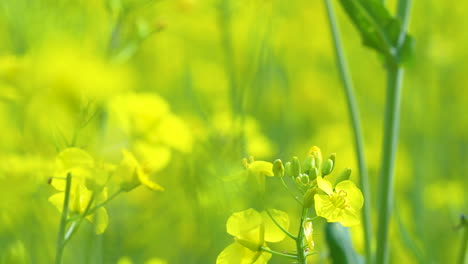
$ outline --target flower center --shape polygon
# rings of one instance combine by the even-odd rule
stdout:
[[[343,190],[338,191],[340,192],[334,192],[330,197],[330,199],[333,205],[338,208],[344,209],[347,207],[346,200],[347,192]]]

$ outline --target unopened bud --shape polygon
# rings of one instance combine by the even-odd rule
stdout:
[[[309,179],[312,181],[316,179],[319,174],[319,172],[318,168],[315,168],[315,167],[311,169],[309,173]]]
[[[273,172],[275,177],[283,178],[285,171],[285,169],[281,160],[279,159],[278,159],[274,161],[273,166]]]
[[[333,171],[335,163],[336,154],[334,153],[323,163],[322,168],[322,172],[323,176],[330,174]]]
[[[303,167],[302,168],[304,173],[309,174],[310,170],[315,167],[315,160],[313,156],[312,155],[308,155],[304,161],[303,163]]]
[[[294,177],[299,177],[301,174],[301,166],[299,160],[295,155],[292,159],[291,164],[291,175]]]
[[[292,177],[291,168],[291,162],[286,162],[285,167],[285,176],[288,177]]]
[[[349,168],[345,168],[347,169],[343,169],[345,170],[343,171],[338,175],[336,180],[335,185],[339,183],[340,182],[347,180],[351,179],[350,178],[351,173],[351,169]]]
[[[301,177],[301,182],[303,185],[307,185],[310,181],[309,182],[309,178],[307,174],[302,174]]]
[[[320,148],[316,147],[318,146],[313,146],[309,151],[309,155],[312,155],[314,157],[315,161],[315,167],[320,168],[322,164],[322,156]]]

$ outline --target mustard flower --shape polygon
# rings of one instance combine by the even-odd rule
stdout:
[[[269,217],[266,212],[260,213],[251,208],[243,211],[232,214],[227,221],[227,232],[234,237],[235,242],[224,249],[218,256],[216,264],[264,264],[268,262],[271,257],[271,254],[261,250],[261,247],[267,247],[266,242],[278,242],[284,239],[285,235],[275,224]],[[270,212],[279,224],[280,223],[286,230],[289,226],[289,218],[287,214],[278,210],[271,210]]]
[[[120,186],[123,191],[129,191],[142,184],[151,189],[161,191],[165,189],[153,181],[151,181],[148,174],[139,163],[131,152],[124,150],[122,151],[123,157],[121,163],[117,166],[113,176],[120,182]]]
[[[314,198],[315,200],[315,207],[317,215],[326,218],[328,222],[339,222],[344,226],[351,226],[359,224],[360,220],[360,209],[362,208],[364,200],[363,196],[361,192],[351,180],[345,180],[340,182],[333,188],[331,183],[319,176],[317,178],[317,185],[325,194],[315,194]]]
[[[246,169],[247,169],[248,175],[250,175],[255,178],[259,187],[260,192],[264,192],[265,190],[265,185],[266,177],[272,177],[274,176],[273,169],[273,164],[269,162],[263,161],[255,161],[253,157],[249,157],[249,160],[248,160],[244,158],[243,160],[243,164]]]

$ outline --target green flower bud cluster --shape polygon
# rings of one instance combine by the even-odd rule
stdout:
[[[306,207],[313,207],[314,201],[314,196],[318,190],[317,182],[316,180],[318,176],[324,177],[332,173],[335,167],[336,161],[336,154],[334,153],[324,160],[320,148],[314,146],[309,150],[308,154],[302,162],[296,156],[292,157],[291,161],[286,162],[284,166],[281,160],[276,160],[273,165],[273,172],[275,176],[281,178],[285,176],[291,178],[304,195],[303,196],[303,205]],[[347,168],[337,176],[336,184],[342,181],[350,179],[351,170]]]

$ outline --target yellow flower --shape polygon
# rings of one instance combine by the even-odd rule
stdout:
[[[329,181],[324,179],[320,175],[317,178],[317,186],[326,194],[317,194],[314,196],[315,202],[315,207],[317,215],[326,218],[328,222],[339,222],[344,226],[351,226],[359,224],[360,220],[360,209],[362,208],[364,199],[361,192],[352,181],[346,180],[339,182],[334,189]]]
[[[218,256],[216,264],[263,264],[268,262],[271,257],[270,253],[264,252],[259,248],[267,246],[265,242],[278,242],[284,239],[285,235],[274,223],[265,212],[260,213],[253,209],[249,209],[232,214],[227,221],[227,232],[235,237],[235,242],[224,249]],[[277,222],[281,224],[287,230],[289,226],[289,218],[287,214],[278,210],[271,210],[270,212]]]
[[[253,157],[249,157],[249,160],[248,160],[244,158],[243,160],[243,164],[244,166],[247,170],[248,174],[254,177],[258,183],[259,189],[261,192],[265,191],[265,178],[268,177],[272,177],[274,176],[273,169],[273,164],[269,162],[263,161],[255,161]]]
[[[307,243],[308,249],[311,250],[314,248],[313,233],[313,226],[312,221],[308,221],[303,224],[305,238]]]
[[[71,182],[69,206],[69,213],[72,215],[82,215],[86,210],[90,202],[96,204],[106,201],[108,196],[106,187],[102,187],[106,178],[104,170],[97,166],[93,158],[88,153],[81,149],[77,148],[67,148],[58,154],[56,158],[56,163],[55,176],[59,178],[65,178],[69,173],[72,177]],[[108,215],[105,208],[99,207],[94,213],[87,216],[86,219],[95,224],[96,233],[100,234],[104,232],[108,225]],[[52,179],[51,185],[56,188],[59,192],[49,197],[49,201],[61,212],[63,209],[63,204],[65,196],[65,189],[66,181],[63,179]],[[93,191],[89,190],[86,185],[88,183],[93,183],[94,186],[102,186],[94,191],[93,202],[91,198],[93,195]]]
[[[121,189],[125,191],[129,191],[142,184],[153,190],[161,191],[165,189],[149,179],[149,176],[136,159],[130,151],[122,150],[123,158],[121,162],[117,167],[114,173],[113,177],[116,177],[120,183]]]

